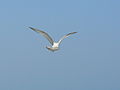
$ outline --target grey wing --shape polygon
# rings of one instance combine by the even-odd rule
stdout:
[[[53,45],[54,42],[52,38],[45,32],[31,27],[28,27],[31,29],[36,32],[41,34],[42,35]]]
[[[72,32],[70,33],[69,33],[61,38],[58,42],[60,44],[62,40],[73,34],[78,33],[76,32]]]

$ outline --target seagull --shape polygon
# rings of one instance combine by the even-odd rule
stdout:
[[[35,28],[29,27],[29,28],[38,33],[42,35],[49,41],[52,46],[53,47],[47,46],[46,47],[47,49],[53,52],[59,50],[59,46],[63,39],[64,39],[73,34],[77,33],[78,32],[73,32],[69,33],[66,35],[65,35],[61,38],[60,39],[58,42],[53,41],[53,39],[45,32],[41,30]]]

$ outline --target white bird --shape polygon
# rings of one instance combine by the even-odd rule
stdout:
[[[78,32],[73,32],[69,33],[61,38],[58,42],[54,42],[52,38],[45,32],[41,30],[35,28],[29,27],[31,29],[36,32],[41,34],[42,35],[51,43],[52,47],[48,46],[46,46],[47,49],[54,52],[55,51],[59,50],[59,46],[62,40],[71,35],[76,33]]]

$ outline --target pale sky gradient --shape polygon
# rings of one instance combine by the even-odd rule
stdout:
[[[120,90],[120,0],[1,0],[0,3],[0,90]],[[54,37],[56,41],[62,36],[70,32],[75,31],[79,33],[73,35],[66,39],[62,42],[60,50],[54,53],[49,51],[44,47],[50,43],[46,39],[28,28],[30,26],[36,28],[41,29],[49,33],[53,37]]]

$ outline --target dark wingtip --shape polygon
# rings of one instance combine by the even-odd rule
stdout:
[[[78,32],[73,32],[69,34],[74,34]]]
[[[77,33],[79,32],[75,32],[73,33]]]
[[[33,29],[32,27],[28,27],[28,28]]]
[[[31,27],[28,27],[31,29],[35,31],[35,29]]]

